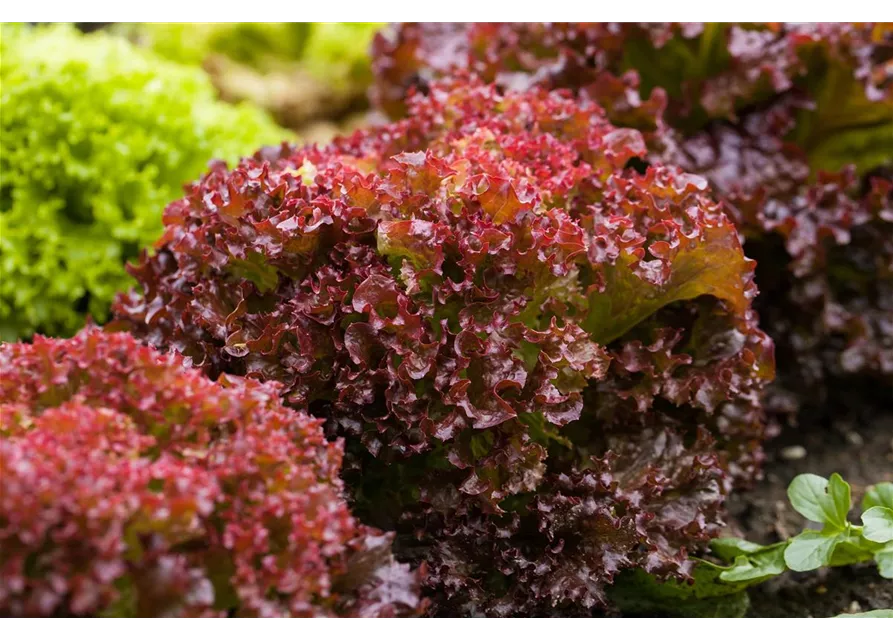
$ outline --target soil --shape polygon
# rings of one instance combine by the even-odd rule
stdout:
[[[765,467],[765,478],[753,490],[733,496],[731,503],[730,526],[732,533],[759,542],[773,542],[797,533],[804,526],[803,518],[790,507],[786,497],[787,484],[799,473],[813,473],[825,476],[837,471],[852,485],[854,504],[858,505],[867,486],[882,481],[893,481],[893,410],[856,421],[841,420],[821,428],[789,428],[767,445],[768,458]],[[893,581],[882,579],[872,565],[830,569],[801,574],[788,573],[750,590],[751,606],[748,617],[830,617],[839,614],[893,607]],[[858,511],[850,516],[858,523]]]

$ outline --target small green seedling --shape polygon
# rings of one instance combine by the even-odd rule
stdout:
[[[877,484],[868,490],[862,502],[861,526],[851,523],[848,517],[852,504],[850,487],[838,473],[827,479],[813,474],[802,474],[793,479],[788,489],[788,497],[794,509],[808,520],[822,527],[806,529],[792,538],[768,545],[762,545],[738,538],[718,538],[711,543],[711,551],[716,560],[700,559],[693,572],[693,582],[671,581],[660,584],[643,571],[627,577],[616,585],[615,596],[623,610],[682,612],[695,616],[743,615],[747,608],[746,589],[789,570],[799,572],[871,561],[875,562],[882,577],[893,580],[893,482]],[[890,617],[889,609],[838,617]]]
[[[722,538],[714,541],[711,549],[721,559],[732,564],[720,574],[722,580],[728,582],[750,582],[780,574],[786,569],[799,572],[875,560],[882,577],[893,578],[893,483],[878,484],[868,491],[862,504],[861,527],[851,523],[848,518],[851,505],[851,488],[838,473],[827,479],[811,473],[795,477],[787,491],[792,506],[796,511],[810,521],[821,525],[821,529],[807,529],[791,539],[770,546],[762,546],[736,539]]]

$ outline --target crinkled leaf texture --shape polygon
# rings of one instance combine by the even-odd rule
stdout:
[[[579,99],[598,102],[614,123],[643,131],[652,159],[677,164],[708,179],[746,237],[745,251],[758,261],[757,277],[762,293],[756,304],[763,326],[779,346],[780,380],[769,405],[784,419],[804,405],[849,407],[888,398],[893,378],[893,211],[890,200],[893,163],[893,29],[885,23],[655,23],[407,24],[382,32],[374,43],[375,100],[391,116],[406,112],[406,95],[426,91],[435,78],[467,70],[510,91],[532,86],[571,89]]]
[[[738,127],[716,126],[685,140],[682,166],[705,175],[733,212],[745,239],[745,251],[758,262],[756,277],[762,292],[756,306],[763,325],[779,346],[780,383],[772,403],[783,413],[795,413],[799,405],[849,408],[851,404],[884,402],[893,379],[893,305],[893,207],[892,200],[893,152],[863,178],[847,167],[837,173],[818,173],[812,179],[804,151],[784,140],[800,110],[795,101],[781,101],[765,112],[749,114]]]
[[[887,24],[783,24],[756,30],[732,27],[740,33],[728,41],[727,51],[751,73],[768,71],[782,81],[762,97],[758,108],[738,109],[725,121],[685,130],[659,154],[707,177],[731,210],[746,237],[745,252],[758,261],[757,279],[763,293],[757,305],[763,325],[779,346],[780,386],[772,402],[783,413],[795,411],[797,404],[830,406],[883,401],[893,381],[893,287],[893,209],[890,198],[893,166],[893,32]]]
[[[0,257],[0,337],[5,340],[28,337],[35,332],[69,336],[83,326],[85,314],[103,323],[114,295],[131,285],[124,265],[157,238],[161,228],[160,212],[166,203],[182,194],[182,184],[199,177],[213,157],[231,161],[263,144],[276,144],[289,136],[257,108],[220,104],[208,78],[200,69],[172,64],[104,32],[81,36],[71,25],[34,27],[4,24],[2,32],[2,94],[0,98]]]
[[[419,576],[392,559],[389,536],[359,524],[349,513],[338,474],[342,456],[341,446],[325,441],[320,421],[282,406],[277,386],[228,376],[212,383],[176,355],[162,355],[126,334],[107,334],[90,327],[67,341],[35,337],[33,344],[0,345],[0,466],[3,470],[3,489],[0,495],[0,614],[19,616],[76,615],[179,616],[385,616],[417,613],[424,604],[419,593]]]
[[[752,263],[743,256],[735,229],[699,178],[659,165],[640,173],[627,166],[646,151],[637,131],[612,127],[601,108],[539,89],[504,95],[493,86],[461,78],[433,85],[413,102],[410,118],[317,147],[265,149],[230,171],[219,165],[165,212],[165,231],[154,254],[132,270],[142,288],[116,302],[117,325],[134,331],[153,344],[176,349],[213,376],[228,372],[281,383],[286,402],[326,419],[327,431],[348,441],[345,473],[358,513],[378,525],[396,529],[403,556],[428,560],[431,584],[438,588],[440,611],[510,615],[549,607],[586,609],[606,604],[604,588],[624,568],[640,568],[659,576],[690,576],[689,552],[701,548],[721,528],[723,499],[733,483],[752,480],[760,462],[763,431],[759,392],[774,373],[773,344],[756,325]]]
[[[610,108],[640,114],[666,102],[675,127],[683,124],[689,131],[703,126],[708,119],[734,119],[736,113],[789,91],[823,85],[817,95],[829,102],[827,119],[815,117],[801,137],[826,138],[833,132],[844,135],[867,125],[885,124],[883,106],[876,100],[888,87],[889,70],[883,47],[889,38],[889,26],[881,24],[727,23],[404,23],[378,33],[373,49],[373,65],[377,80],[373,98],[391,116],[405,114],[407,92],[427,89],[433,79],[465,70],[512,90],[535,85],[571,89],[613,98]],[[612,81],[619,79],[634,91],[608,91]]]

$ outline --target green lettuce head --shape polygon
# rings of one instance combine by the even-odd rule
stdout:
[[[371,81],[369,50],[372,38],[384,23],[133,23],[116,26],[117,31],[146,46],[168,59],[190,64],[201,64],[209,55],[221,54],[235,61],[259,70],[271,70],[289,63],[301,62],[311,74],[330,82],[357,82],[366,85]]]
[[[115,36],[101,34],[81,35],[71,26],[29,27],[4,25],[0,42],[2,101],[0,105],[0,263],[0,336],[6,341],[36,333],[71,335],[83,324],[85,314],[102,323],[114,294],[129,285],[124,265],[159,235],[164,204],[180,195],[183,184],[202,174],[211,158],[234,159],[259,145],[277,144],[288,135],[259,110],[220,103],[209,80],[201,70],[168,62]]]

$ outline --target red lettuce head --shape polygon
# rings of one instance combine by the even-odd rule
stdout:
[[[893,378],[893,181],[893,33],[870,25],[803,25],[784,29],[801,63],[787,88],[729,119],[711,121],[698,130],[675,136],[678,145],[660,155],[706,177],[727,206],[744,236],[746,254],[758,260],[757,278],[763,293],[756,305],[764,326],[779,347],[780,381],[771,397],[774,408],[784,413],[821,407],[820,422],[833,411],[887,402]]]
[[[809,136],[818,143],[825,133],[854,125],[875,123],[889,109],[891,69],[891,31],[889,25],[866,23],[404,23],[381,30],[373,42],[373,65],[376,81],[372,94],[376,104],[394,118],[407,114],[407,94],[427,91],[432,81],[466,71],[508,90],[523,90],[532,86],[569,90],[600,99],[609,114],[638,109],[640,114],[666,106],[672,126],[691,132],[714,120],[736,121],[741,113],[789,92],[837,103],[835,113],[825,113]],[[834,82],[837,95],[820,95],[823,83]],[[622,85],[637,91],[621,92],[616,89]],[[805,103],[800,105],[806,112],[812,107]]]
[[[469,71],[510,91],[532,86],[570,89],[578,100],[599,102],[613,123],[642,130],[653,161],[671,163],[706,177],[745,237],[745,252],[758,260],[757,280],[763,292],[756,304],[764,327],[778,344],[781,385],[776,386],[772,405],[786,413],[799,403],[828,405],[828,387],[863,389],[871,399],[886,398],[893,379],[893,211],[890,201],[893,150],[893,32],[889,25],[865,23],[799,24],[666,23],[662,24],[417,24],[409,23],[383,31],[374,42],[375,100],[391,116],[405,113],[407,93],[425,92],[436,78]]]
[[[734,228],[699,177],[660,165],[635,171],[647,149],[638,131],[613,127],[599,107],[540,89],[505,94],[476,80],[432,83],[426,96],[413,100],[410,118],[318,147],[265,149],[229,171],[220,164],[167,209],[157,252],[132,270],[143,287],[116,302],[117,321],[156,345],[174,348],[213,376],[228,372],[281,383],[285,402],[325,419],[329,433],[347,438],[346,476],[359,514],[378,525],[396,529],[404,557],[429,561],[431,579],[449,610],[518,614],[542,605],[585,607],[605,604],[604,588],[623,568],[640,567],[660,576],[688,576],[688,555],[719,532],[724,497],[732,485],[755,477],[763,434],[758,392],[773,375],[773,344],[755,325],[753,263],[744,257]]]
[[[107,334],[89,328],[67,341],[36,337],[33,344],[6,344],[0,347],[0,466],[4,470],[0,504],[0,611],[6,615],[271,616],[381,616],[410,614],[421,609],[417,576],[392,559],[389,536],[360,525],[351,515],[341,494],[341,446],[325,442],[320,421],[282,406],[277,385],[225,376],[215,383],[185,365],[179,355],[161,355],[126,334]]]

